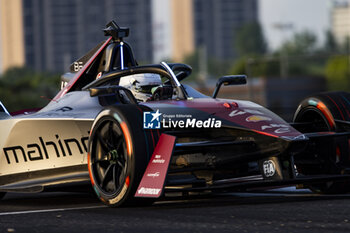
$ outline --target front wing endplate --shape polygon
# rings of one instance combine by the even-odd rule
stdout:
[[[144,197],[157,198],[161,196],[168,169],[172,154],[175,144],[176,137],[163,133],[160,137],[155,149],[150,160],[136,192],[134,197]]]

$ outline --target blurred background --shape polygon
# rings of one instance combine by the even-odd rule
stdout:
[[[313,93],[317,92],[337,90],[350,91],[350,0],[148,0],[0,0],[0,99],[11,112],[25,108],[42,107],[58,92],[60,75],[68,71],[69,65],[87,52],[105,38],[102,31],[106,23],[113,19],[121,26],[130,27],[130,36],[125,40],[131,44],[138,64],[157,63],[161,61],[188,63],[193,69],[193,75],[186,81],[204,93],[211,95],[218,77],[229,74],[248,74],[248,86],[223,87],[218,97],[226,98],[249,99],[266,106],[282,116],[289,121],[300,100]]]

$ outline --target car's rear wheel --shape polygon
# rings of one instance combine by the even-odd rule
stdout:
[[[294,116],[294,122],[299,123],[307,123],[298,130],[304,133],[321,132],[340,132],[345,131],[337,124],[336,120],[350,121],[350,117],[348,113],[350,110],[350,94],[343,92],[333,92],[329,93],[324,93],[309,97],[302,101],[297,110]],[[348,158],[349,154],[349,142],[347,137],[342,137],[340,138],[332,138],[318,139],[313,156],[316,163],[298,165],[298,172],[304,175],[317,175],[321,174],[328,175],[332,174],[335,175],[344,173],[344,158]],[[308,187],[313,191],[319,193],[344,193],[350,191],[350,182],[327,182],[310,186]]]
[[[94,122],[90,138],[89,147],[88,163],[90,178],[94,189],[98,197],[105,203],[110,206],[115,206],[139,204],[149,204],[153,202],[153,199],[145,199],[135,198],[134,195],[153,151],[153,144],[148,142],[150,136],[154,138],[159,134],[148,135],[155,132],[149,131],[144,131],[142,127],[142,114],[143,110],[138,106],[134,105],[124,105],[117,107],[112,107],[101,111]]]

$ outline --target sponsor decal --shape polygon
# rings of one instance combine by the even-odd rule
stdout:
[[[152,163],[156,163],[161,164],[165,163],[165,159],[162,158],[161,155],[155,155],[154,160],[153,158]]]
[[[160,116],[163,114],[159,113],[159,110],[155,111],[157,112],[144,112],[143,119],[143,128],[146,129],[160,129],[161,126],[160,121]]]
[[[56,133],[55,138],[57,139],[50,141],[44,140],[42,136],[38,138],[38,142],[30,143],[26,145],[21,145],[6,147],[2,148],[4,153],[8,164],[10,164],[14,162],[18,163],[23,159],[24,162],[41,160],[46,159],[50,159],[50,156],[63,157],[68,156],[66,155],[73,156],[73,150],[81,154],[85,154],[87,151],[87,145],[88,137],[83,137],[79,139],[74,138],[70,138],[62,139]],[[55,153],[49,155],[48,150],[54,151]]]
[[[55,111],[68,112],[66,111],[71,111],[74,109],[68,106],[64,106],[64,107],[58,109]]]
[[[246,113],[247,112],[238,110],[234,110],[228,115],[231,117],[233,117],[246,114]]]
[[[264,161],[263,166],[263,171],[265,176],[267,177],[271,177],[275,174],[276,170],[274,162],[271,160],[266,160],[268,161]]]
[[[96,79],[98,79],[102,76],[102,72],[99,72],[96,77]]]
[[[220,128],[222,124],[221,120],[217,120],[216,118],[201,119],[193,118],[192,115],[184,114],[174,114],[170,115],[159,113],[159,109],[155,112],[144,112],[143,125],[143,129],[151,129],[170,128]],[[162,116],[162,120],[160,120],[160,116]]]
[[[260,111],[252,109],[245,109],[241,110],[234,110],[228,115],[231,117],[233,117],[246,114],[248,113],[256,115],[264,115],[264,113]]]
[[[290,129],[288,128],[279,128],[274,131],[274,132],[278,134],[280,134],[290,132]]]
[[[289,140],[304,140],[308,138],[303,134],[302,135],[296,136],[282,136],[281,138]]]
[[[265,125],[261,126],[262,131],[263,130],[276,128],[278,128],[274,130],[275,133],[280,134],[290,132],[290,127],[288,125],[282,124],[268,124],[270,125]]]
[[[149,173],[148,172],[147,177],[152,177],[153,178],[161,176],[160,175],[160,173],[158,172],[154,172],[156,173]]]
[[[172,153],[175,143],[176,137],[162,133],[160,137],[155,149],[145,171],[136,191],[135,197],[148,197],[157,198],[161,195],[166,177]]]
[[[160,193],[161,189],[154,188],[150,188],[142,187],[138,189],[137,193],[139,194],[154,195],[158,195]]]
[[[253,114],[264,115],[264,113],[260,111],[252,109],[244,109],[245,112]]]
[[[256,115],[253,115],[246,118],[247,123],[248,122],[253,122],[257,123],[255,122],[266,121],[271,121],[272,119],[268,117]]]

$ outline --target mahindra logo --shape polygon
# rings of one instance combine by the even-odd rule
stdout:
[[[19,146],[4,147],[3,150],[8,164],[12,164],[13,160],[17,163],[19,163],[19,158],[22,157],[24,162],[40,160],[49,159],[50,156],[63,157],[68,156],[66,155],[72,156],[74,151],[79,151],[80,154],[83,154],[87,152],[87,142],[89,137],[83,137],[79,139],[74,138],[60,139],[59,135],[55,134],[56,140],[51,141],[47,141],[40,137],[38,139],[40,143],[31,143],[24,146],[17,145]],[[55,151],[49,154],[48,150]]]

